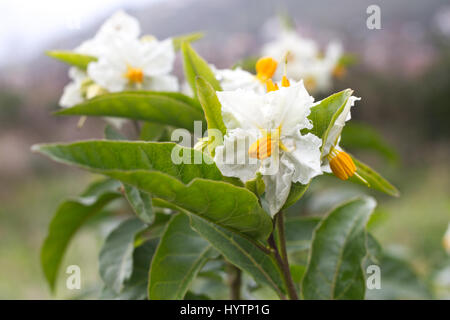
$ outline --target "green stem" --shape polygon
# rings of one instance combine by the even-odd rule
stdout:
[[[273,249],[275,258],[278,263],[283,275],[284,281],[287,288],[288,292],[289,299],[294,300],[299,300],[298,296],[290,270],[289,266],[284,229],[284,221],[283,212],[281,211],[275,215],[275,223],[276,229],[278,233],[278,240],[280,245],[279,249],[275,241],[273,231],[268,240],[270,245]]]
[[[241,274],[241,270],[235,266],[230,263],[227,263],[227,267],[228,277],[230,289],[230,299],[233,300],[240,300],[241,298],[241,287],[242,281]]]

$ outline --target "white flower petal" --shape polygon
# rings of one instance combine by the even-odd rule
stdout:
[[[265,198],[268,204],[269,210],[272,217],[280,210],[286,201],[289,194],[291,185],[292,177],[294,173],[294,165],[287,160],[282,157],[280,160],[279,171],[277,174],[271,175],[264,175],[263,178],[265,185]]]
[[[248,146],[256,140],[253,132],[240,129],[235,129],[228,132],[224,139],[224,145],[216,147],[214,160],[217,166],[224,176],[235,177],[239,178],[244,182],[254,178],[259,167],[259,161],[248,157]]]
[[[143,85],[142,89],[144,90],[157,91],[178,91],[179,89],[178,79],[175,76],[171,75],[161,75],[163,76],[158,76],[152,77],[145,79]]]
[[[228,129],[240,128],[245,129],[256,129],[265,127],[265,118],[263,109],[265,104],[264,100],[264,96],[259,95],[254,92],[240,89],[234,91],[223,91],[217,92],[217,96],[221,104],[224,123]]]
[[[93,62],[88,65],[88,69],[87,71],[90,78],[99,85],[104,88],[111,92],[119,92],[124,90],[128,83],[128,79],[124,77],[126,70],[126,64],[121,64],[120,61],[115,60],[112,58],[105,58],[101,57],[97,62]]]
[[[320,149],[322,142],[320,138],[310,133],[302,136],[298,131],[297,135],[292,137],[293,148],[289,151],[283,153],[283,158],[287,158],[294,165],[295,169],[294,173],[292,177],[292,181],[302,183],[300,184],[305,184],[309,183],[311,179],[318,175],[322,174],[320,158],[321,153]],[[287,144],[286,147],[290,149],[291,145]]]
[[[310,109],[313,104],[314,98],[310,96],[304,87],[303,82],[299,82],[288,87],[282,87],[278,90],[269,93],[264,97],[270,101],[266,103],[272,107],[267,108],[268,118],[272,119],[270,126],[272,128],[277,128],[282,125],[282,135],[291,135],[295,131],[305,128],[312,128],[312,124],[307,117],[310,113]]]
[[[239,89],[250,90],[260,94],[266,93],[266,87],[252,74],[240,68],[232,69],[217,69],[211,65],[211,68],[224,91],[231,91]]]
[[[146,76],[157,76],[166,74],[172,71],[175,58],[175,53],[172,40],[170,38],[160,42],[156,40],[148,42],[141,42],[143,52],[142,53],[143,59],[142,68]]]
[[[106,41],[116,37],[132,38],[136,39],[140,33],[140,28],[139,23],[137,19],[120,10],[115,13],[107,20],[103,24],[100,28],[96,35],[96,39],[103,39]]]
[[[72,81],[64,87],[64,90],[62,95],[59,101],[59,105],[64,108],[72,107],[73,106],[82,102],[83,102],[83,97],[82,97],[79,84],[74,81]]]

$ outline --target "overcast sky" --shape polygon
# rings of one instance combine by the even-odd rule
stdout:
[[[0,0],[0,64],[6,64],[13,58],[18,59],[27,58],[35,54],[37,50],[41,50],[44,43],[57,36],[74,32],[79,32],[79,29],[92,23],[98,16],[102,16],[106,12],[121,8],[125,5],[127,8],[145,5],[165,0],[73,0],[69,1],[63,0]]]

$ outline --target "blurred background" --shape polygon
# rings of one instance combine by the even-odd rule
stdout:
[[[261,45],[275,37],[279,31],[279,15],[290,14],[300,35],[315,39],[324,46],[333,39],[343,41],[345,51],[356,56],[356,63],[350,67],[345,77],[334,82],[334,92],[349,87],[362,99],[352,113],[355,125],[369,124],[377,133],[365,128],[369,147],[353,140],[351,131],[343,132],[345,145],[397,186],[401,193],[400,198],[390,198],[379,193],[351,187],[334,179],[319,179],[311,188],[301,209],[308,214],[321,214],[338,202],[359,193],[372,193],[380,203],[370,228],[386,250],[408,261],[408,274],[400,273],[384,282],[404,291],[393,294],[392,298],[450,298],[450,260],[441,243],[450,219],[450,143],[450,4],[445,0],[415,0],[377,1],[373,0],[309,1],[224,0],[70,1],[43,0],[37,1],[0,1],[0,299],[38,299],[80,297],[66,289],[62,280],[56,295],[51,295],[40,267],[39,252],[50,220],[59,203],[65,198],[78,195],[93,176],[81,171],[53,163],[30,152],[33,143],[65,141],[102,137],[104,124],[101,119],[90,118],[81,129],[77,129],[77,118],[52,116],[64,86],[68,83],[67,66],[45,56],[44,51],[51,49],[72,49],[93,35],[103,21],[119,8],[138,18],[144,33],[163,38],[203,30],[207,35],[193,45],[202,56],[219,67],[230,67],[238,60],[259,54]],[[86,284],[98,282],[97,255],[107,228],[90,226],[78,234],[63,262],[62,269],[71,264],[77,264],[81,267]],[[375,3],[381,7],[381,30],[370,30],[366,27],[367,7]],[[182,76],[181,59],[177,57],[176,74]],[[408,282],[407,276],[416,275],[419,282]]]

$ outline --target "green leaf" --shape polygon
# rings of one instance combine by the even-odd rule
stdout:
[[[221,109],[221,105],[218,99],[215,91],[213,87],[203,78],[200,76],[196,78],[197,94],[201,105],[202,105],[208,126],[208,130],[213,129],[219,129],[223,136],[227,133],[227,129],[223,121]]]
[[[266,253],[259,248],[256,243],[240,235],[227,230],[204,219],[191,215],[191,225],[199,234],[210,242],[214,248],[222,254],[227,260],[241,269],[247,272],[258,282],[267,285],[278,293],[281,297],[286,291],[280,270],[272,256]]]
[[[381,289],[366,290],[366,299],[375,300],[409,300],[432,299],[432,295],[422,279],[421,280],[416,271],[411,267],[407,260],[401,257],[395,256],[391,253],[382,253],[377,264],[380,268],[381,272]]]
[[[303,277],[306,270],[306,266],[302,265],[297,265],[291,264],[290,266],[290,270],[292,277],[293,281],[296,283],[300,283]]]
[[[354,156],[350,155],[355,163],[357,170],[356,172],[369,183],[370,188],[372,188],[385,193],[392,196],[398,197],[400,194],[397,188],[391,184],[378,173],[374,170],[365,164],[356,159]],[[363,185],[367,186],[366,184],[355,176],[352,176],[349,181]]]
[[[347,89],[340,92],[334,94],[322,100],[316,105],[311,108],[311,112],[308,118],[312,121],[313,125],[313,129],[306,131],[312,133],[318,137],[322,139],[322,141],[326,141],[327,136],[330,129],[333,125],[339,115],[343,110],[348,99],[352,95],[353,91],[351,89]]]
[[[296,182],[292,183],[289,195],[285,202],[285,203],[281,209],[285,209],[291,206],[297,202],[304,194],[308,188],[310,184],[304,185],[300,183]]]
[[[222,90],[219,82],[216,78],[213,72],[206,61],[201,57],[198,54],[187,42],[183,42],[181,48],[183,56],[183,64],[185,76],[186,79],[190,85],[195,95],[197,96],[196,79],[197,76],[201,76],[212,86],[215,91],[220,91]]]
[[[127,200],[135,213],[143,222],[148,224],[152,223],[154,219],[154,215],[152,205],[152,199],[150,194],[141,191],[134,187],[124,184],[123,187],[124,195]],[[126,138],[118,132],[111,126],[108,124],[105,128],[105,138],[109,140],[126,140]]]
[[[73,52],[74,51],[68,51],[57,50],[53,51],[47,51],[46,54],[51,57],[66,63],[73,66],[80,68],[82,70],[86,70],[89,63],[95,61],[97,61],[97,58],[93,56],[85,55]]]
[[[180,50],[183,42],[193,42],[198,40],[204,37],[204,33],[202,32],[195,32],[193,33],[185,34],[180,36],[174,37],[172,38],[174,49],[175,50],[177,51]]]
[[[152,259],[156,250],[159,239],[151,239],[138,247],[134,250],[133,257],[133,269],[131,277],[126,281],[124,282],[124,286],[121,292],[117,298],[120,299],[128,300],[147,299],[148,295],[147,289],[148,285],[148,276]]]
[[[365,197],[353,200],[338,207],[326,216],[316,228],[313,237],[311,250],[309,255],[307,269],[302,282],[302,296],[306,299],[363,299],[365,294],[365,275],[362,264],[367,253],[366,246],[366,225],[376,205],[374,198]]]
[[[141,128],[141,130],[139,140],[148,141],[161,141],[160,139],[164,137],[167,130],[166,131],[166,126],[160,124],[148,122],[144,122]]]
[[[43,244],[41,251],[41,262],[44,273],[52,291],[54,291],[57,279],[57,275],[61,262],[69,243],[75,234],[89,218],[100,212],[109,202],[121,196],[118,190],[120,187],[120,182],[109,179],[105,179],[91,185],[80,197],[64,201],[58,208],[49,226],[48,234]]]
[[[245,187],[251,191],[258,197],[262,196],[265,190],[265,184],[261,173],[257,172],[256,177],[253,179],[249,180],[245,183]]]
[[[232,181],[222,175],[210,158],[211,165],[201,161],[199,164],[174,164],[171,159],[172,149],[176,148],[175,153],[182,151],[191,157],[193,161],[198,158],[209,159],[206,155],[194,150],[181,147],[172,143],[140,142],[96,141],[87,141],[68,144],[35,145],[32,150],[41,152],[56,161],[77,166],[115,178],[173,204],[222,226],[255,238],[267,238],[272,229],[272,222],[269,216],[259,205],[257,197],[247,189],[223,181]]]
[[[123,288],[119,294],[107,287],[104,288],[102,298],[110,300],[112,299],[127,300],[143,300],[148,298],[148,275],[152,258],[156,250],[159,239],[151,239],[136,247],[133,253],[133,270],[130,278],[123,283]]]
[[[196,232],[192,230],[189,223],[189,219],[186,215],[181,213],[174,216],[169,223],[161,239],[154,257],[152,261],[149,277],[149,298],[153,300],[182,300],[188,289],[191,283],[201,268],[214,251],[209,243],[200,237]]]
[[[286,219],[285,224],[285,234],[287,250],[290,252],[295,251],[309,250],[311,246],[311,241],[313,232],[322,219],[319,217],[295,217],[297,218]]]
[[[341,137],[341,144],[347,148],[354,149],[375,151],[376,152],[387,160],[392,163],[396,163],[398,160],[398,155],[396,151],[390,146],[388,142],[384,140],[382,136],[373,128],[369,125],[360,123],[356,123],[352,121],[351,123],[347,123],[342,132]]]
[[[143,222],[148,224],[152,223],[154,219],[154,215],[152,205],[152,199],[149,193],[141,191],[134,187],[124,184],[125,196],[131,206],[136,214]]]
[[[146,226],[138,219],[133,218],[124,221],[108,235],[102,248],[99,257],[99,267],[100,275],[106,286],[118,294],[123,288],[124,282],[130,278],[133,268],[133,254],[135,246],[135,238],[140,231],[144,230]]]
[[[339,115],[344,109],[346,103],[348,99],[352,94],[354,90],[348,89],[339,92],[334,94],[320,101],[318,104],[311,108],[311,112],[308,117],[313,123],[313,128],[310,130],[305,130],[305,132],[310,132],[322,139],[322,141],[326,141],[329,133]],[[323,143],[321,148],[323,148]]]
[[[194,126],[194,121],[204,121],[203,113],[199,104],[194,100],[180,93],[168,92],[158,92],[136,91],[132,92],[108,93],[86,101],[73,107],[62,109],[54,114],[59,115],[80,115],[101,117],[105,116],[126,118],[159,123],[187,129],[193,132]]]

